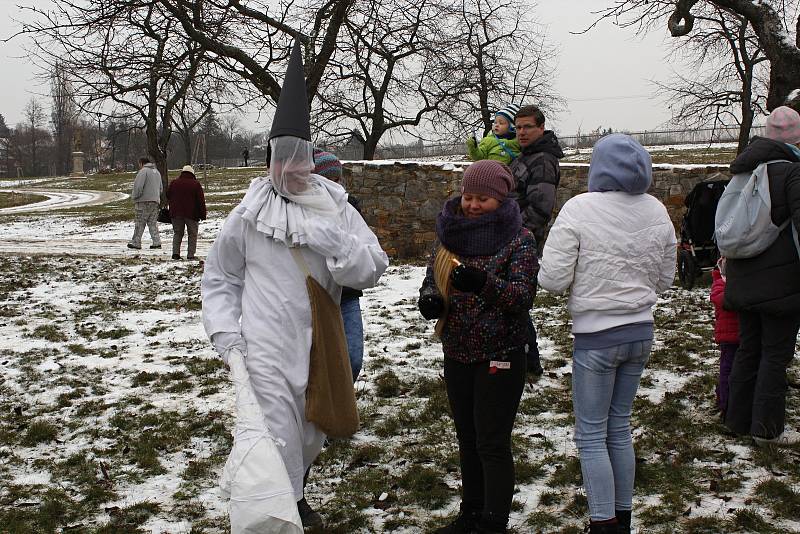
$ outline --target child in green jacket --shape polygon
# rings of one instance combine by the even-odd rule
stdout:
[[[467,146],[469,158],[474,161],[488,159],[499,161],[508,165],[519,155],[521,148],[516,137],[514,122],[516,114],[520,108],[517,104],[510,104],[498,111],[495,115],[492,131],[479,142],[473,137],[467,139]]]

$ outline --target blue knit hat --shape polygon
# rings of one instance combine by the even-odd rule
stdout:
[[[320,175],[333,181],[339,181],[342,176],[342,166],[340,161],[334,154],[318,149],[314,149],[314,153],[313,155],[315,167],[313,173]]]
[[[515,104],[509,104],[504,107],[496,112],[495,117],[501,116],[509,122],[509,132],[515,132],[515,118],[520,109],[520,106]]]
[[[622,191],[631,194],[643,194],[648,190],[652,182],[652,161],[650,155],[644,147],[630,136],[623,134],[611,134],[600,139],[593,148],[588,175],[588,188],[590,192]]]

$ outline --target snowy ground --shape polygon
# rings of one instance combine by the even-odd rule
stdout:
[[[230,445],[233,397],[224,368],[205,338],[200,321],[200,262],[172,262],[166,250],[135,253],[124,248],[132,223],[119,219],[130,209],[123,204],[1,218],[0,255],[0,532],[92,532],[215,533],[229,530],[225,507],[215,486]],[[352,440],[335,440],[325,449],[311,475],[306,496],[325,516],[329,533],[426,532],[456,513],[458,500],[457,448],[443,388],[440,347],[431,339],[432,326],[416,312],[415,300],[424,270],[416,265],[394,265],[362,301],[366,329],[365,368],[356,385],[363,428]],[[657,343],[635,404],[633,421],[637,458],[635,517],[641,532],[800,532],[800,453],[757,450],[748,440],[726,436],[713,407],[716,357],[707,287],[690,292],[674,288],[662,297],[656,309]],[[588,513],[572,434],[569,318],[562,298],[541,292],[534,307],[546,373],[526,386],[513,439],[518,483],[511,523],[514,532],[581,533]],[[249,176],[208,186],[210,200],[230,208]],[[222,223],[222,208],[200,227],[204,252]],[[799,427],[797,390],[789,390],[789,425]],[[76,186],[91,191],[99,186],[85,183]]]

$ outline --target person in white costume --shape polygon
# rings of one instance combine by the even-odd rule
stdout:
[[[231,350],[244,354],[255,393],[273,435],[285,443],[280,449],[295,495],[304,526],[321,523],[321,517],[310,508],[303,496],[304,476],[322,448],[325,437],[321,430],[305,419],[305,402],[312,334],[310,305],[304,275],[291,255],[290,247],[298,247],[313,276],[338,303],[342,285],[362,289],[374,286],[388,265],[388,258],[374,234],[347,200],[347,195],[342,186],[311,173],[314,168],[306,94],[299,44],[295,43],[270,134],[271,158],[269,176],[254,179],[241,203],[228,216],[208,256],[201,284],[204,326],[218,352],[226,363]]]

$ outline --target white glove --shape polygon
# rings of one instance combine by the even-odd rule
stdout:
[[[247,346],[245,341],[239,333],[229,332],[218,332],[212,336],[212,342],[216,350],[226,365],[228,365],[228,355],[230,350],[233,349],[237,350],[245,357],[247,350]]]
[[[307,244],[310,248],[326,257],[336,257],[342,254],[346,236],[344,230],[332,219],[325,217],[307,219],[305,228]]]

